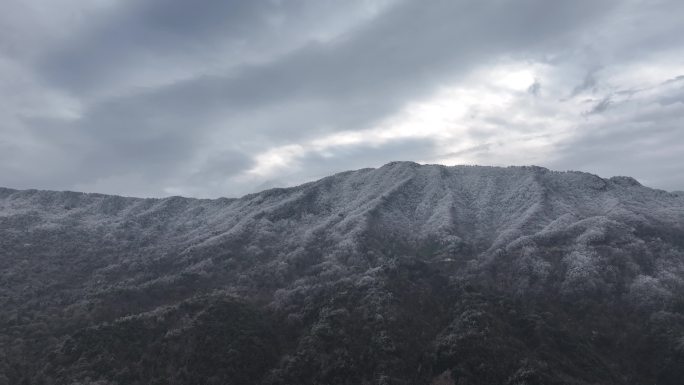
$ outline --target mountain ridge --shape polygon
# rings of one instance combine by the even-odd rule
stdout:
[[[391,161],[379,167],[375,168],[370,167],[352,170],[343,171],[318,179],[293,186],[285,187],[271,187],[259,191],[248,193],[242,196],[236,197],[232,197],[224,196],[213,198],[192,197],[180,195],[174,195],[163,197],[146,197],[94,192],[86,192],[74,190],[62,190],[35,188],[16,188],[0,186],[0,191],[6,194],[13,192],[41,192],[64,193],[71,193],[102,196],[107,196],[140,199],[154,199],[159,200],[163,199],[176,198],[203,200],[234,199],[239,199],[273,190],[281,190],[294,189],[314,183],[324,179],[356,172],[376,170],[380,168],[401,165],[436,167],[451,168],[480,168],[503,169],[536,169],[548,172],[563,174],[566,173],[574,173],[583,174],[628,185],[641,186],[654,190],[670,193],[682,193],[684,191],[676,190],[671,191],[645,186],[631,176],[619,175],[607,177],[601,177],[595,174],[583,171],[565,170],[564,171],[552,170],[542,166],[533,165],[511,166],[502,166],[462,165],[454,165],[450,166],[438,164],[433,164],[427,163],[423,164],[410,161]]]
[[[541,190],[555,187],[547,183],[552,181],[546,180],[546,185],[541,185],[536,178],[540,178],[539,174],[562,175],[577,176],[583,179],[584,185],[591,187],[591,183],[599,184],[595,188],[606,188],[615,185],[630,187],[642,187],[635,180],[622,177],[615,177],[607,179],[603,179],[592,174],[573,172],[553,172],[537,166],[527,167],[514,167],[504,168],[473,166],[453,166],[449,169],[444,166],[427,165],[423,166],[409,162],[392,162],[378,169],[364,169],[337,174],[320,180],[289,188],[277,188],[247,195],[241,198],[219,198],[214,200],[208,199],[186,198],[177,196],[165,198],[133,198],[94,193],[58,192],[43,190],[20,190],[4,189],[4,195],[10,194],[33,194],[54,196],[62,193],[71,202],[64,202],[67,206],[78,201],[77,197],[88,197],[114,200],[127,199],[132,199],[138,202],[168,202],[180,199],[197,202],[234,202],[242,200],[252,200],[267,199],[263,197],[294,194],[311,188],[315,189],[317,185],[324,185],[329,182],[350,175],[356,175],[371,172],[378,173],[382,170],[389,169],[414,169],[418,168],[443,170],[447,169],[456,170],[466,170],[470,168],[480,170],[509,170],[530,171],[526,177],[532,177],[529,184],[536,184],[536,194],[546,194]],[[461,190],[461,198],[473,200],[473,193]],[[648,189],[653,193],[676,195],[662,190]],[[419,175],[404,176],[415,180]],[[380,193],[391,193],[391,189]]]

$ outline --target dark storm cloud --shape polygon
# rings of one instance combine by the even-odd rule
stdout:
[[[24,168],[0,169],[6,180],[18,185],[54,188],[112,189],[102,192],[165,194],[176,192],[198,195],[232,195],[247,192],[263,181],[241,182],[233,177],[254,168],[258,155],[283,146],[300,144],[342,131],[364,130],[381,123],[413,102],[427,98],[445,85],[456,85],[470,73],[505,60],[536,62],[569,69],[567,75],[527,84],[527,94],[543,103],[556,88],[576,99],[591,97],[595,101],[577,116],[578,123],[590,116],[620,113],[619,103],[610,98],[615,89],[604,89],[606,72],[618,59],[628,63],[636,49],[643,58],[670,52],[681,40],[660,37],[682,28],[665,4],[655,5],[641,2],[595,1],[552,2],[543,0],[501,1],[298,1],[166,1],[81,3],[75,0],[64,0],[52,6],[60,23],[53,25],[28,10],[51,9],[51,4],[11,2],[19,23],[0,16],[0,31],[12,31],[0,37],[0,47],[22,47],[23,55],[2,54],[0,76],[26,80],[0,89],[5,97],[21,90],[30,96],[0,111],[0,118],[11,118],[12,128],[0,129],[0,147],[7,149],[0,161],[31,143],[45,151],[22,154]],[[448,154],[461,157],[475,154],[458,150],[450,152],[436,146],[434,139],[416,138],[378,144],[358,142],[317,150],[296,156],[297,170],[286,182],[391,160],[429,160]],[[472,146],[491,153],[492,126],[500,127],[501,133],[534,131],[538,125],[527,126],[524,116],[511,123],[508,116],[482,116],[484,137]],[[578,131],[572,142],[588,149],[607,138]],[[624,28],[638,18],[663,21],[645,23],[637,33]],[[678,104],[680,95],[671,93],[657,100],[663,104]],[[50,95],[50,110],[37,95]],[[71,13],[84,15],[71,25]],[[32,30],[21,25],[40,20]],[[572,166],[572,155],[559,164]],[[619,128],[601,130],[619,135]],[[21,141],[10,132],[21,132]]]
[[[324,101],[335,108],[321,110],[322,117],[308,116],[311,126],[336,125],[346,129],[373,119],[373,115],[383,116],[407,100],[429,91],[446,76],[458,76],[474,64],[503,49],[524,49],[552,38],[572,28],[580,28],[578,21],[593,17],[586,4],[578,2],[560,7],[548,6],[546,1],[504,2],[504,9],[473,2],[461,3],[449,1],[435,3],[429,8],[415,2],[406,2],[387,12],[372,23],[342,39],[328,44],[310,44],[264,65],[249,65],[239,68],[230,76],[201,76],[132,97],[130,104],[151,109],[154,113],[178,115],[195,114],[201,117],[216,110],[240,112],[295,101]],[[434,28],[424,28],[429,25],[439,26]],[[284,132],[289,136],[297,133]],[[299,124],[294,129],[303,129]]]
[[[130,1],[113,9],[111,13],[102,17],[98,24],[89,27],[75,38],[58,45],[47,51],[39,64],[40,71],[47,81],[79,93],[90,93],[125,77],[137,66],[157,66],[160,72],[180,66],[189,66],[208,61],[221,60],[221,55],[225,55],[229,64],[241,61],[238,56],[259,50],[270,50],[279,45],[286,45],[299,33],[296,29],[316,24],[312,19],[318,9],[336,11],[339,7],[329,0],[314,2],[292,1],[285,4],[275,1],[204,0],[191,2],[178,0],[153,0],[149,1]]]
[[[567,2],[556,4],[538,0],[491,3],[476,1],[433,1],[428,8],[423,3],[407,1],[392,8],[372,22],[332,42],[323,44],[314,42],[264,64],[239,66],[229,75],[199,76],[132,97],[136,105],[142,103],[156,111],[163,110],[190,112],[200,115],[216,109],[237,109],[254,108],[295,99],[351,102],[352,115],[366,116],[369,110],[379,109],[378,116],[407,100],[407,94],[416,97],[429,91],[446,77],[458,76],[480,61],[502,52],[526,56],[530,49],[539,49],[571,32],[601,14],[611,2],[602,2],[600,8],[588,1]],[[219,31],[229,39],[252,38],[252,34],[258,35],[264,24],[262,12],[268,14],[276,6],[243,6],[241,2],[212,2],[202,11],[187,12],[189,24],[179,23],[186,8],[195,9],[184,2],[179,6],[170,1],[168,7],[145,7],[140,14],[126,10],[137,22],[111,21],[106,30],[85,38],[87,42],[46,57],[46,77],[79,89],[81,81],[106,81],[108,72],[126,69],[126,55],[135,55],[138,50],[150,50],[152,55],[184,50],[184,40],[192,40],[191,49],[203,49],[201,39],[217,40]],[[191,28],[195,24],[201,24],[202,28]],[[339,114],[349,116],[350,110]],[[338,115],[331,122],[338,122]]]

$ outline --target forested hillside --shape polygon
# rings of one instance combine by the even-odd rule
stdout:
[[[630,177],[604,178],[581,172],[556,172],[538,167],[444,166],[397,162],[379,168],[345,172],[293,188],[268,190],[236,199],[207,200],[183,198],[145,199],[72,192],[0,189],[0,385],[13,384],[487,384],[681,384],[684,377],[684,194],[646,188]]]

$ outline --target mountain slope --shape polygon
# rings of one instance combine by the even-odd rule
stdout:
[[[426,166],[396,161],[380,168],[346,172],[293,188],[269,190],[237,199],[200,200],[183,198],[145,199],[67,192],[0,190],[0,330],[8,330],[0,339],[0,383],[90,383],[337,383],[469,383],[675,384],[684,368],[684,195],[646,188],[627,176],[605,179],[581,172],[555,172],[537,167]]]

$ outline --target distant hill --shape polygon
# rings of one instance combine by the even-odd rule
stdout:
[[[684,375],[684,193],[649,189],[630,177],[603,178],[583,172],[555,172],[539,167],[499,167],[422,165],[395,161],[377,169],[352,170],[292,188],[272,189],[237,199],[144,199],[72,192],[0,189],[0,385],[9,384],[550,384],[680,384]]]

